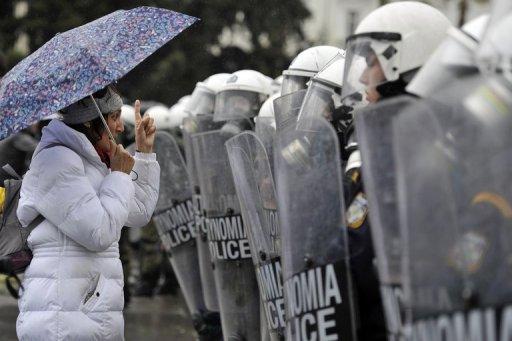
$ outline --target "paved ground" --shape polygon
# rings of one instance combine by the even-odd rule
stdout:
[[[168,340],[191,341],[195,339],[195,334],[183,299],[181,295],[177,297],[169,296],[159,296],[152,298],[134,298],[130,305],[125,311],[125,336],[126,340],[141,340],[145,341],[158,340]],[[17,303],[13,298],[0,293],[0,339],[3,341],[17,340],[15,330],[15,323],[18,312]],[[3,281],[0,286],[4,286]]]

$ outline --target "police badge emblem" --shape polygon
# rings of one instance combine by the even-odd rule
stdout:
[[[362,226],[365,220],[368,213],[368,203],[366,197],[361,191],[355,198],[349,207],[347,211],[347,223],[350,228],[357,229]]]

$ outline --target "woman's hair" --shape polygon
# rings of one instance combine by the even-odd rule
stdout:
[[[94,145],[100,140],[102,135],[105,130],[105,127],[102,122],[99,116],[94,119],[90,121],[84,123],[72,124],[67,124],[68,126],[77,131],[84,134],[89,141]],[[94,98],[99,99],[103,98],[107,93],[109,86],[115,93],[120,95],[120,93],[116,87],[112,84],[106,87],[95,92],[93,95]],[[106,121],[108,118],[108,113],[103,115]],[[85,99],[85,98],[78,101],[78,104]]]
[[[99,116],[93,120],[88,122],[75,124],[68,124],[68,126],[77,131],[84,134],[90,142],[94,145],[100,140],[102,135],[105,130],[105,128]],[[106,121],[109,114],[102,114]]]

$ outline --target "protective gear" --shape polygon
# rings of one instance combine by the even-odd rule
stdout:
[[[135,108],[130,105],[124,104],[121,108],[121,116],[125,124],[127,123],[133,126],[135,126],[135,122],[134,109]]]
[[[271,95],[272,91],[271,87],[272,79],[254,70],[241,70],[232,74],[226,81],[217,94],[215,102],[214,121],[225,121],[241,119],[249,119],[255,117],[258,113],[263,102]]]
[[[485,74],[492,73],[500,73],[504,70],[511,70],[510,62],[506,59],[510,59],[511,51],[509,47],[510,36],[506,34],[510,31],[512,8],[512,3],[507,0],[496,0],[492,2],[489,21],[477,52],[477,58],[481,72]]]
[[[274,112],[276,124],[276,130],[278,133],[285,130],[291,129],[295,129],[298,115],[303,101],[306,94],[307,90],[303,89],[275,98],[273,102]]]
[[[213,114],[215,102],[215,95],[230,76],[228,73],[218,73],[220,74],[215,74],[209,77],[202,82],[198,82],[190,98],[185,106],[184,111],[190,116]]]
[[[481,84],[454,84],[437,95],[435,100],[424,100],[404,111],[393,124],[393,131],[397,170],[401,229],[406,237],[405,262],[406,298],[413,317],[413,339],[424,340],[430,335],[451,335],[457,339],[461,332],[489,339],[508,338],[510,323],[505,316],[510,308],[512,293],[510,285],[512,274],[508,261],[511,256],[511,216],[510,164],[507,156],[512,146],[510,131],[512,126],[511,111],[512,87],[502,76],[489,79],[481,78]],[[464,97],[454,96],[452,90],[464,87]]]
[[[347,113],[344,115],[340,115],[341,109],[341,103],[340,99],[343,82],[343,76],[345,59],[344,54],[339,54],[316,75],[312,78],[300,110],[298,117],[298,121],[297,125],[298,129],[308,129],[303,124],[310,121],[306,118],[321,116],[333,123],[338,133],[343,133],[353,117]]]
[[[241,205],[244,224],[247,228],[247,234],[250,244],[252,257],[257,276],[260,296],[266,317],[266,324],[272,340],[284,340],[285,316],[285,308],[284,304],[280,257],[281,251],[281,243],[274,183],[271,167],[265,147],[254,132],[244,132],[233,137],[226,142],[226,147],[234,179],[237,195]]]
[[[265,124],[271,126],[275,130],[276,126],[275,119],[273,102],[276,98],[280,97],[280,93],[275,93],[266,100],[262,105],[259,112],[257,117],[254,118],[255,124],[255,130],[257,131],[259,125]]]
[[[225,340],[243,340],[254,341],[260,339],[258,286],[253,265],[251,259],[251,253],[247,233],[248,227],[243,223],[239,201],[237,196],[226,150],[224,144],[233,135],[225,133],[221,130],[193,134],[192,139],[198,169],[204,214],[207,219],[208,237],[219,301],[223,333]]]
[[[281,75],[277,77],[272,81],[272,92],[273,94],[280,93],[281,91],[283,80],[284,77]]]
[[[270,118],[275,119],[274,109],[273,104],[273,100],[281,96],[280,93],[276,93],[272,95],[271,95],[262,105],[259,111],[258,115],[255,119],[255,122],[256,121],[261,118]]]
[[[207,238],[207,229],[205,217],[203,213],[201,193],[198,171],[200,166],[194,153],[192,141],[192,136],[197,133],[203,133],[221,128],[221,122],[213,122],[213,115],[198,115],[200,116],[184,118],[183,127],[184,147],[188,174],[193,197],[194,210],[197,234],[196,238],[200,272],[205,303],[208,310],[218,312],[219,307],[212,265]]]
[[[196,246],[196,234],[195,219],[192,198],[192,193],[186,167],[179,148],[171,135],[164,132],[157,132],[155,139],[155,152],[161,168],[161,184],[159,198],[153,218],[159,235],[170,262],[176,275],[190,313],[196,325],[203,328],[207,324],[203,320],[203,315],[206,311],[201,282],[198,257]],[[216,335],[220,336],[220,324],[212,328],[217,330]],[[201,329],[196,329],[197,333],[201,333]],[[171,178],[173,181],[164,181]]]
[[[293,340],[329,339],[356,340],[355,315],[353,309],[353,297],[349,267],[349,258],[345,220],[338,140],[335,132],[330,124],[322,118],[311,118],[317,123],[308,123],[309,131],[287,130],[280,134],[275,152],[276,168],[277,201],[279,209],[279,225],[281,229],[283,273],[285,291],[286,313],[286,339]]]
[[[262,106],[259,113],[258,117],[255,118],[255,133],[259,139],[263,144],[266,151],[272,175],[274,171],[274,157],[273,155],[274,143],[276,135],[276,124],[275,120],[274,111],[273,101],[279,97],[280,97],[280,93],[276,93],[270,97]]]
[[[368,91],[375,90],[382,96],[386,97],[402,93],[416,70],[424,64],[432,53],[445,37],[447,30],[451,25],[446,16],[433,7],[419,2],[408,1],[390,3],[376,9],[363,19],[356,29],[354,34],[347,38],[347,52],[342,93],[342,99],[347,100],[346,104],[350,106],[350,102],[354,101],[354,96],[362,98],[365,92],[368,100],[375,100],[368,97]]]
[[[178,102],[170,108],[168,114],[170,118],[169,125],[169,129],[175,129],[181,127],[184,118],[188,116],[187,112],[185,110],[186,106],[190,99],[189,95],[181,97]]]
[[[171,129],[171,116],[169,112],[168,108],[162,105],[159,105],[151,107],[144,113],[145,117],[146,115],[154,119],[156,127],[159,130],[166,130]]]
[[[121,109],[121,118],[124,124],[124,130],[121,136],[121,143],[126,146],[134,143],[135,139],[135,121],[134,108],[129,105],[123,105]]]
[[[478,58],[480,66],[482,72],[486,74],[500,73],[504,75],[510,83],[512,80],[512,64],[511,60],[512,52],[510,41],[510,32],[512,25],[512,7],[506,16],[497,18],[496,16],[490,18],[488,28],[482,41],[478,53]]]
[[[406,88],[409,93],[422,97],[427,97],[434,92],[449,84],[450,81],[464,77],[478,72],[475,56],[475,52],[482,36],[489,17],[488,15],[482,15],[465,24],[461,30],[454,27],[449,28],[445,39],[418,72]]]
[[[405,109],[420,100],[411,96],[399,96],[378,102],[358,111],[355,117],[355,124],[360,152],[354,152],[349,159],[346,172],[353,176],[362,167],[362,174],[364,182],[364,190],[354,193],[355,199],[351,200],[348,210],[349,214],[348,221],[354,232],[362,235],[368,227],[364,225],[369,215],[372,244],[366,247],[375,249],[375,262],[377,266],[380,289],[389,340],[399,340],[404,338],[406,321],[405,307],[403,303],[402,251],[405,247],[399,225],[396,185],[395,158],[393,150],[393,142],[392,123],[394,118]],[[354,165],[356,155],[360,155],[359,165]],[[351,248],[358,248],[362,246],[352,244]],[[368,296],[368,291],[360,294]],[[367,316],[362,316],[364,323]],[[356,287],[360,284],[356,279]]]
[[[343,52],[341,49],[330,46],[316,46],[307,49],[298,54],[293,60],[287,70],[283,70],[283,78],[281,92],[283,96],[296,91],[306,89],[308,81],[338,54]]]

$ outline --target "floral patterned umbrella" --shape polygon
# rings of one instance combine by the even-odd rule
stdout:
[[[0,140],[102,88],[123,76],[154,52],[199,19],[194,17],[164,9],[149,7],[140,7],[130,10],[119,10],[89,23],[57,35],[36,51],[24,59],[6,74],[0,81]]]

